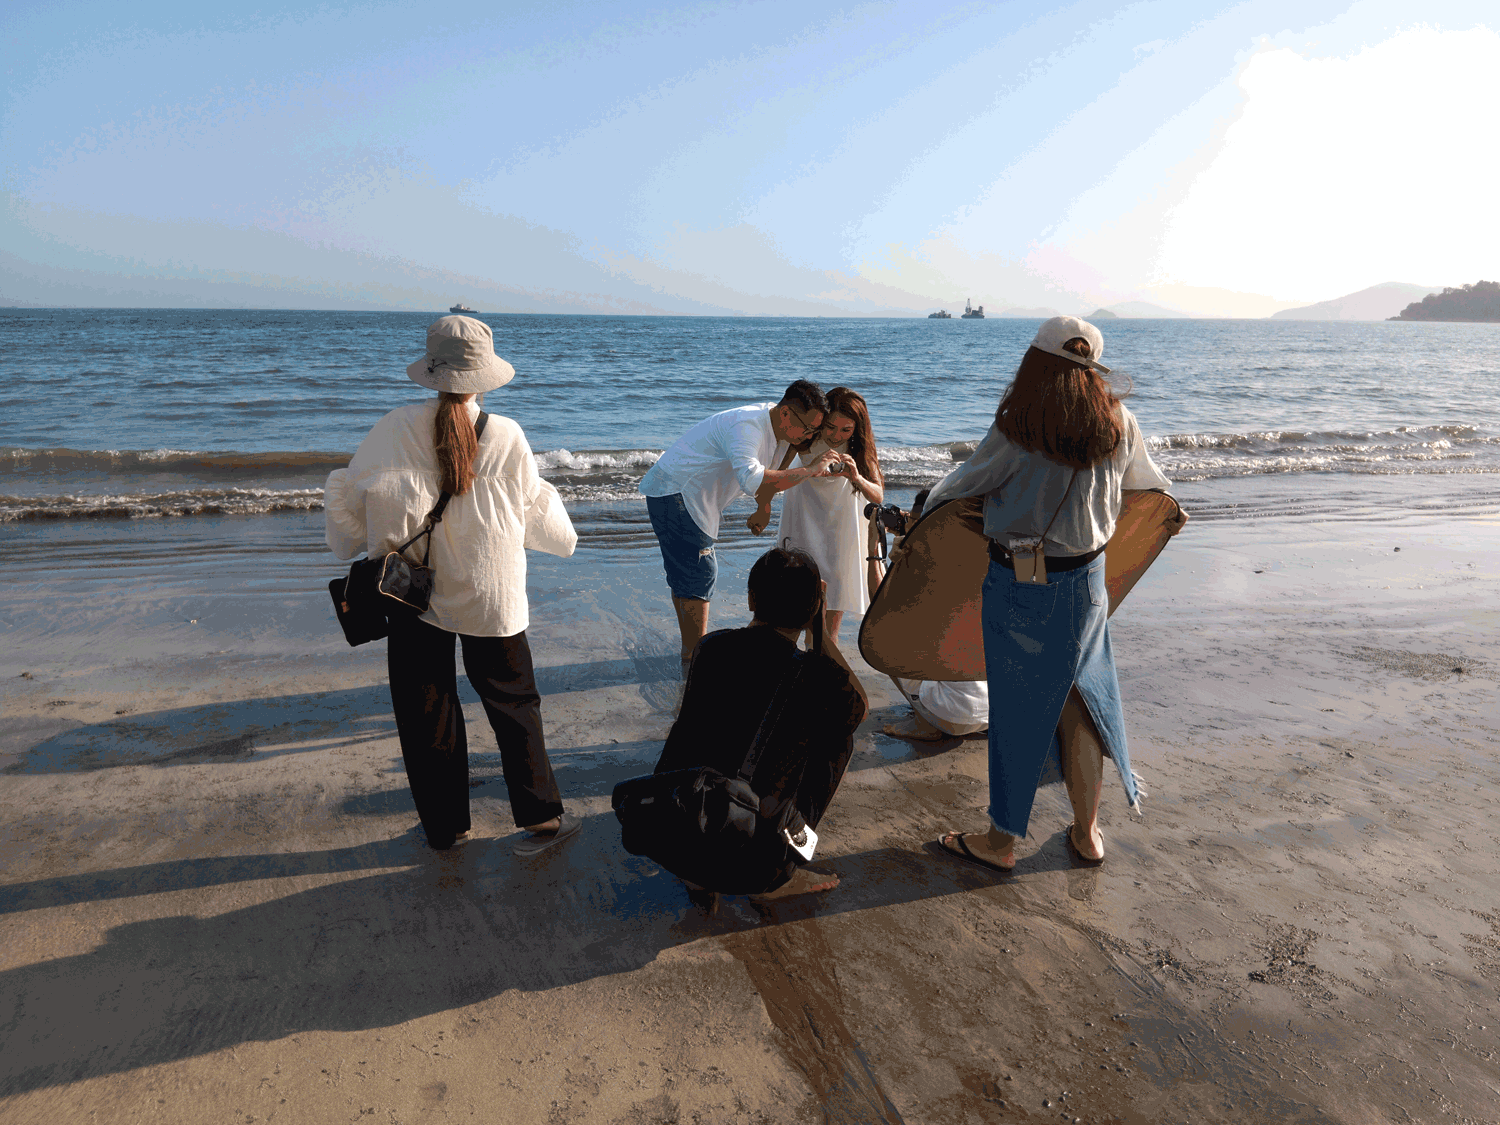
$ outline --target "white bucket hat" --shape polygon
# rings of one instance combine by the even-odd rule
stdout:
[[[1073,316],[1057,316],[1044,321],[1039,327],[1031,346],[1049,354],[1061,357],[1079,365],[1107,374],[1112,370],[1096,361],[1102,356],[1103,340],[1100,330],[1090,323]],[[1063,347],[1064,343],[1076,338],[1083,338],[1089,345],[1092,355],[1088,358],[1081,357]]]
[[[408,366],[407,374],[414,382],[429,389],[456,394],[476,394],[502,387],[514,377],[514,367],[494,353],[492,330],[487,324],[474,318],[456,315],[440,318],[427,329],[426,357]]]

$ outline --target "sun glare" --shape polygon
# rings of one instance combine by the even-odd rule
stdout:
[[[1500,162],[1492,136],[1476,132],[1475,123],[1489,118],[1494,74],[1500,67],[1500,35],[1487,29],[1451,32],[1414,29],[1346,58],[1310,58],[1288,49],[1262,50],[1246,63],[1239,78],[1246,100],[1240,118],[1227,130],[1222,148],[1171,213],[1156,265],[1160,282],[1217,286],[1273,294],[1284,299],[1323,299],[1385,280],[1457,284],[1493,271],[1500,249],[1500,225],[1494,218],[1494,186]]]

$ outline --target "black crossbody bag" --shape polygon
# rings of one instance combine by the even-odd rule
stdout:
[[[415,536],[378,559],[366,558],[354,562],[345,578],[331,580],[329,589],[338,621],[350,647],[388,636],[389,618],[394,615],[417,616],[429,609],[435,574],[429,563],[432,532],[441,519],[452,494],[443,490],[436,503],[425,519],[423,528]],[[415,565],[405,558],[404,551],[424,535],[427,539],[421,564]],[[475,423],[476,444],[483,433],[489,416],[481,411]]]
[[[622,829],[622,846],[631,854],[648,857],[679,878],[725,894],[759,894],[778,887],[790,873],[794,852],[782,832],[798,816],[794,799],[784,801],[781,808],[768,816],[768,801],[754,791],[751,781],[757,764],[768,745],[803,668],[803,656],[796,654],[761,722],[749,751],[736,776],[730,777],[713,768],[702,766],[636,777],[620,782],[613,790],[612,804]]]

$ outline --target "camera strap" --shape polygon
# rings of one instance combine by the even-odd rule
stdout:
[[[1009,549],[1017,581],[1046,585],[1045,538],[1066,504],[1080,470],[1075,469],[1069,481],[1058,507],[1039,536],[1032,537],[1010,536]]]
[[[804,658],[801,650],[796,650],[788,661],[774,694],[763,715],[746,757],[737,773],[738,777],[748,783],[751,779],[777,723],[789,700],[792,688],[798,674],[802,670]]]

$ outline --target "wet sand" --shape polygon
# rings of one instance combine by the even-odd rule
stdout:
[[[111,1121],[881,1122],[1494,1121],[1500,1118],[1500,895],[1493,875],[1500,863],[1500,521],[1492,514],[1196,522],[1172,545],[1114,620],[1133,755],[1149,789],[1143,820],[1130,814],[1112,774],[1104,797],[1105,866],[1074,870],[1062,844],[1069,806],[1059,785],[1043,788],[1015,878],[1000,878],[923,850],[941,830],[983,825],[985,758],[982,739],[912,748],[875,732],[902,711],[888,682],[859,665],[875,706],[824,828],[818,866],[844,878],[834,893],[764,908],[731,898],[708,917],[668,875],[620,850],[608,795],[615,781],[650,768],[671,719],[675,659],[650,560],[601,555],[534,566],[532,644],[539,658],[549,741],[568,805],[586,818],[582,836],[535,860],[518,859],[491,733],[470,707],[475,838],[446,854],[427,851],[414,827],[377,650],[351,652],[327,637],[320,601],[304,591],[173,592],[148,581],[64,608],[6,594],[0,674],[0,1115],[6,1122]],[[49,591],[103,590],[64,574]],[[744,621],[726,594],[715,622]]]

